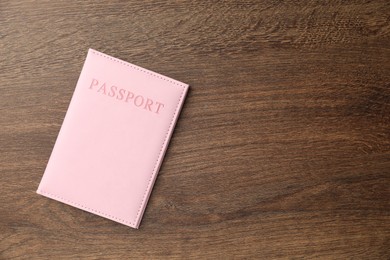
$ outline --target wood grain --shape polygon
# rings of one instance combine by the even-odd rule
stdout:
[[[0,259],[81,259],[168,258],[220,259],[233,258],[282,259],[287,258],[390,259],[390,6],[388,1],[174,1],[65,1],[0,1],[0,8],[0,234]],[[39,196],[35,193],[55,141],[89,47],[93,48],[190,84],[191,88],[139,230],[133,229]]]

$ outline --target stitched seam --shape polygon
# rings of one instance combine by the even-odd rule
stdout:
[[[153,170],[151,175],[149,179],[147,187],[145,191],[139,208],[135,219],[134,222],[138,222],[138,219],[142,208],[145,202],[146,197],[148,193],[150,190],[150,186],[151,182],[154,178],[155,175],[156,177],[156,170],[158,166],[159,161],[165,146],[175,118],[178,112],[179,107],[183,97],[185,89],[183,85],[176,82],[163,77],[157,74],[143,69],[126,62],[123,61],[93,50],[91,48],[91,52],[96,55],[107,58],[108,59],[119,63],[123,65],[128,66],[134,69],[138,70],[147,74],[169,82],[182,87],[182,92],[178,102],[174,113],[167,131],[164,141],[162,145]]]
[[[163,143],[160,149],[160,151],[158,157],[151,175],[148,182],[147,188],[144,193],[143,199],[137,213],[135,220],[136,223],[138,219],[143,205],[144,205],[146,197],[151,188],[150,185],[152,180],[156,178],[153,178],[156,176],[158,164],[159,161],[165,146],[168,140],[169,134],[171,132],[174,120],[178,112],[179,107],[181,103],[182,99],[184,95],[184,91],[185,89],[183,88],[179,101],[176,107],[175,113],[174,113],[170,124]]]
[[[134,65],[124,61],[118,59],[96,51],[91,49],[91,52],[96,55],[103,57],[126,66],[130,67],[134,69],[142,72],[147,74],[169,82],[174,84],[180,86],[184,87],[184,85],[177,82],[164,77],[154,72],[146,70]]]
[[[153,170],[151,175],[149,179],[147,187],[145,191],[134,222],[127,221],[116,217],[111,215],[85,206],[75,202],[71,201],[60,196],[49,193],[41,189],[40,192],[59,199],[68,203],[87,210],[107,217],[135,227],[139,217],[140,213],[145,201],[147,195],[150,190],[150,186],[151,182],[154,178],[152,177],[156,176],[156,170],[161,156],[168,139],[169,134],[173,125],[174,120],[177,114],[184,95],[186,85],[173,81],[163,77],[156,73],[148,71],[123,61],[101,53],[95,51],[91,49],[91,52],[96,55],[106,58],[110,60],[132,68],[147,74],[169,82],[182,87],[182,92],[178,102],[174,113],[167,131],[164,141],[162,145]]]
[[[106,213],[100,211],[83,205],[64,198],[60,196],[50,193],[41,189],[40,188],[39,192],[58,199],[71,205],[73,205],[72,204],[76,206],[84,209],[88,211],[96,213],[107,217],[124,223],[133,226],[135,226],[136,225],[132,222],[124,220]]]

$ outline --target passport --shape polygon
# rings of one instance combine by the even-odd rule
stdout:
[[[189,87],[184,83],[91,49],[89,50],[62,125],[44,173],[36,193],[63,203],[134,228],[139,226],[152,190]]]

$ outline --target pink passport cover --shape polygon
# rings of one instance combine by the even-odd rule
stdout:
[[[36,193],[137,229],[138,228],[180,111],[187,91],[188,85],[94,50],[90,48],[60,131],[41,182]]]

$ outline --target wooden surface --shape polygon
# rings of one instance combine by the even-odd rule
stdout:
[[[272,259],[279,258],[390,259],[390,6],[388,1],[196,1],[181,2],[149,1],[75,2],[65,1],[0,1],[0,14],[0,259],[75,259],[176,258],[249,258]],[[35,194],[54,144],[89,47],[158,72],[190,84],[191,88],[139,230],[132,229]]]

